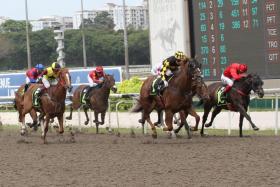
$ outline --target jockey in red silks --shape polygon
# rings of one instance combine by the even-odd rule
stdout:
[[[225,95],[230,90],[233,85],[234,81],[237,80],[242,79],[240,78],[244,77],[244,73],[246,73],[248,68],[246,64],[232,63],[234,64],[229,65],[224,71],[224,72],[221,77],[221,81],[226,85],[225,89],[224,89],[222,94]]]
[[[89,72],[88,77],[89,87],[84,90],[83,93],[84,91],[84,96],[82,100],[82,103],[86,104],[89,100],[89,94],[93,88],[100,86],[104,81],[104,71],[102,66],[97,66],[96,69]]]
[[[31,83],[36,83],[40,80],[41,76],[40,75],[43,71],[45,67],[41,64],[37,64],[34,68],[29,69],[26,73],[26,82],[24,90],[25,93]]]

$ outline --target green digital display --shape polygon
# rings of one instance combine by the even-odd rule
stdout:
[[[203,65],[203,75],[206,80],[219,80],[226,66],[234,62],[247,64],[249,68],[249,73],[258,73],[261,77],[266,79],[273,78],[280,78],[280,49],[279,45],[280,35],[280,0],[192,0],[191,5],[192,19],[193,27],[192,31],[193,41],[193,51]]]

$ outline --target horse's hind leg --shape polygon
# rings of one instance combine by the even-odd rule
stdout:
[[[68,105],[70,106],[70,112],[69,116],[66,117],[67,120],[72,120],[72,116],[73,108],[73,104]]]
[[[200,117],[196,112],[194,108],[192,107],[188,112],[189,114],[195,118],[196,123],[195,127],[192,127],[191,130],[193,131],[197,131],[198,130],[198,126],[200,121]]]
[[[180,123],[179,124],[178,128],[173,131],[177,134],[178,132],[179,134],[179,132],[184,125],[185,122],[187,122],[181,119],[180,121],[182,122]],[[188,114],[187,112],[185,116],[187,119]],[[178,121],[178,120],[177,119],[177,121]]]
[[[218,113],[219,114],[221,112],[222,108],[220,107],[215,107],[212,113],[211,120],[208,124],[205,124],[205,127],[209,127],[213,125],[212,124],[214,120]]]
[[[165,110],[165,122],[167,127],[165,127],[164,126],[163,131],[169,131],[169,133],[173,136],[171,137],[176,137],[176,136],[173,130],[173,123],[172,125],[174,113],[170,110]]]
[[[95,118],[93,122],[96,124],[96,134],[100,133],[99,132],[99,126],[98,115],[99,113],[95,111],[94,110],[94,114]]]
[[[43,143],[46,144],[47,143],[46,139],[46,135],[48,131],[49,120],[50,120],[49,116],[47,115],[45,120],[44,121],[44,122],[41,128],[42,128],[42,135]]]
[[[107,111],[101,113],[101,122],[98,124],[103,125],[105,122],[105,118],[106,112]]]
[[[242,137],[243,137],[242,126],[243,128],[243,121],[244,117],[241,113],[240,115],[239,124],[239,136]]]
[[[204,112],[203,116],[202,127],[200,132],[201,136],[204,136],[204,126],[210,111],[211,111],[212,106],[206,103],[204,106]]]
[[[87,114],[88,108],[84,106],[83,109],[86,117],[86,121],[83,123],[86,125],[88,125],[89,121],[88,112]]]

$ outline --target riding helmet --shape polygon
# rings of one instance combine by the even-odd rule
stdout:
[[[178,60],[184,60],[185,58],[185,56],[183,52],[181,51],[177,51],[174,56],[176,56],[174,57]]]
[[[53,62],[51,67],[52,67],[53,70],[58,70],[62,67],[56,62]]]
[[[240,64],[239,69],[239,71],[243,73],[247,71],[247,67],[248,68],[246,64]]]
[[[103,72],[103,67],[101,66],[97,66],[96,68],[96,72],[101,73]]]
[[[44,65],[40,64],[37,64],[35,67],[37,70],[42,71],[45,69]]]

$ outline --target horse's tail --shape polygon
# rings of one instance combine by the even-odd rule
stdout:
[[[13,101],[13,107],[16,109],[14,110],[18,110],[17,107],[15,98]]]
[[[139,101],[139,99],[137,99],[137,101],[136,105],[134,105],[132,109],[129,111],[135,113],[139,112],[143,110],[143,108]]]

